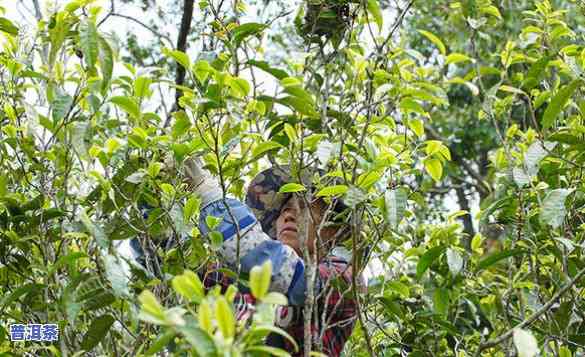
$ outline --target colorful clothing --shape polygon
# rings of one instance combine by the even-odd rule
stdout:
[[[355,302],[351,294],[351,269],[346,261],[337,257],[331,256],[319,263],[319,271],[317,288],[315,292],[316,300],[314,307],[317,311],[318,319],[313,319],[311,326],[313,341],[313,349],[318,350],[328,356],[339,356],[354,327],[357,314]],[[292,356],[302,356],[304,348],[304,327],[303,306],[279,306],[276,311],[275,324],[286,331],[298,344],[299,350],[293,354],[294,346],[289,340],[278,334],[270,334],[267,339],[267,345],[290,351]],[[256,299],[249,293],[245,291],[236,295],[234,302],[236,317],[238,321],[248,321],[254,315]],[[218,270],[220,266],[212,265],[205,274],[203,278],[204,287],[208,290],[219,285],[224,293],[234,280]],[[346,288],[341,291],[332,286],[340,284],[339,279]]]
[[[199,228],[203,235],[208,235],[211,231],[206,223],[208,215],[221,218],[221,222],[214,230],[222,234],[224,242],[219,251],[224,263],[234,271],[237,260],[237,244],[239,235],[239,249],[240,271],[246,274],[255,266],[271,260],[273,268],[270,290],[282,293],[287,296],[290,305],[281,307],[277,310],[276,323],[293,337],[300,347],[298,355],[302,355],[304,325],[302,311],[305,300],[306,283],[304,262],[292,248],[272,238],[262,231],[260,224],[248,206],[234,199],[219,200],[204,203],[200,216]],[[320,261],[314,290],[316,295],[315,307],[318,319],[313,318],[312,333],[314,346],[321,346],[321,351],[329,356],[338,356],[351,332],[355,323],[356,315],[356,308],[351,289],[352,273],[349,263],[342,258],[334,256],[330,256]],[[253,312],[254,299],[248,292],[242,292],[235,298],[238,319],[248,318]],[[217,284],[226,289],[233,281],[223,274],[213,269],[205,275],[204,284],[209,288]],[[280,347],[292,352],[294,348],[287,340],[276,335],[270,335],[267,344]]]

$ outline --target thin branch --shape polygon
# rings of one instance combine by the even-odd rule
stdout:
[[[169,46],[170,47],[171,47],[173,42],[172,41],[170,37],[157,31],[150,26],[139,20],[137,18],[122,14],[116,13],[112,13],[111,16],[123,18],[134,22],[143,27],[151,32],[156,36],[167,41]]]
[[[110,5],[110,10],[102,20],[98,23],[97,27],[101,26],[107,19],[115,13],[115,0],[111,0]]]
[[[391,29],[388,35],[382,44],[377,52],[373,52],[380,54],[384,53],[384,49],[392,39],[397,29],[399,28],[403,21],[406,15],[412,6],[414,4],[415,0],[411,0],[406,6],[405,8],[400,14],[398,18]],[[377,62],[382,57],[378,56]]]
[[[548,302],[526,319],[500,336],[496,338],[480,344],[478,349],[475,354],[475,356],[479,356],[482,351],[489,348],[494,347],[512,337],[514,330],[523,328],[535,322],[540,316],[544,314],[567,292],[585,275],[585,268],[577,273],[570,281],[551,298]]]
[[[184,0],[183,11],[181,22],[180,30],[178,35],[176,49],[183,52],[186,52],[187,44],[187,38],[191,28],[191,24],[193,16],[194,0]],[[179,64],[177,62],[176,78],[175,82],[177,86],[181,86],[184,82],[186,73],[184,68]],[[179,99],[182,95],[182,91],[177,87],[175,97],[175,104],[174,109],[180,109]],[[165,121],[165,128],[169,121],[168,118],[166,123]]]
[[[35,16],[38,22],[39,21],[42,19],[42,14],[38,0],[32,0],[34,7],[35,12]]]

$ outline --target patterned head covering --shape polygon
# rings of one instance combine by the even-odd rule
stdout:
[[[287,183],[298,182],[291,177],[291,168],[288,164],[283,166],[274,166],[259,173],[251,182],[248,188],[246,198],[246,205],[250,207],[262,226],[262,230],[275,240],[276,238],[276,221],[280,214],[281,209],[286,202],[291,197],[292,193],[279,193],[280,188]],[[333,210],[341,214],[347,207],[339,198]],[[306,176],[305,182],[311,182],[310,176]],[[318,172],[321,176],[325,173],[320,169]],[[307,174],[307,170],[303,173]]]

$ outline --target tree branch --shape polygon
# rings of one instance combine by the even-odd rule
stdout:
[[[40,21],[42,19],[42,15],[40,7],[38,0],[32,0],[34,7],[35,12],[35,16],[37,20],[38,21]]]
[[[567,292],[585,275],[585,268],[577,273],[565,286],[561,289],[544,305],[538,310],[526,319],[497,338],[490,340],[481,344],[475,354],[475,356],[479,356],[482,351],[489,348],[494,347],[512,337],[514,330],[519,328],[523,328],[530,325],[546,312]]]
[[[184,0],[183,12],[179,34],[178,35],[176,49],[183,52],[186,52],[187,44],[187,38],[190,31],[193,14],[194,0]],[[186,71],[181,65],[177,63],[177,67],[176,78],[175,82],[177,86],[183,85],[185,78]],[[179,99],[182,95],[182,91],[177,87],[175,97],[175,109],[180,108],[179,103]]]
[[[148,30],[154,34],[154,35],[167,41],[170,47],[172,44],[172,40],[168,36],[157,31],[148,25],[141,21],[133,17],[127,15],[116,13],[111,13],[111,16],[123,18],[134,22]]]

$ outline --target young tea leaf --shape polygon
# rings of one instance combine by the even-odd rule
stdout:
[[[93,68],[98,58],[99,47],[98,40],[98,35],[97,28],[94,22],[89,19],[85,19],[80,23],[79,30],[79,45],[83,53],[83,57],[86,64],[90,69]]]
[[[266,294],[268,291],[270,284],[272,272],[272,263],[270,259],[268,259],[260,266],[254,266],[250,271],[250,278],[249,282],[252,293],[256,298],[261,300]]]
[[[557,118],[561,111],[569,100],[574,92],[582,85],[582,80],[576,80],[560,89],[556,95],[552,99],[545,111],[543,115],[542,122],[543,129],[547,129],[551,127],[555,122]]]
[[[235,333],[235,321],[234,314],[232,310],[225,297],[221,296],[216,300],[215,314],[217,321],[218,326],[224,338],[232,338]]]
[[[306,187],[301,184],[295,183],[288,183],[284,185],[279,189],[279,193],[288,193],[295,192],[306,191]]]
[[[432,248],[428,250],[421,256],[417,265],[416,273],[417,279],[420,279],[423,275],[430,267],[434,261],[442,255],[446,248],[445,246],[438,246]]]
[[[442,55],[446,55],[446,47],[441,39],[432,33],[428,31],[422,30],[418,30],[418,32],[424,36],[432,43],[438,48]]]

